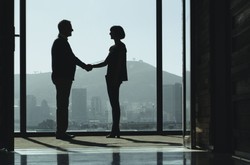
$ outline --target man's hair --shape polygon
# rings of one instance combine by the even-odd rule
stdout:
[[[121,39],[125,38],[125,34],[124,30],[121,26],[117,25],[113,26],[110,28],[110,31],[114,32],[114,34],[117,38]]]
[[[65,28],[71,24],[72,23],[68,20],[63,20],[58,23],[58,28],[59,32],[63,32]]]

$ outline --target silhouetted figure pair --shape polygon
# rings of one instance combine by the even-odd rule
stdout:
[[[119,126],[120,122],[120,115],[119,92],[120,86],[122,82],[128,80],[126,62],[126,52],[127,52],[125,44],[120,40],[125,38],[125,32],[121,26],[112,26],[110,29],[110,33],[111,39],[113,39],[115,44],[110,47],[108,55],[104,62],[99,63],[91,65],[87,65],[77,58],[74,54],[67,40],[68,37],[71,36],[73,30],[70,21],[66,20],[62,20],[58,25],[59,33],[58,38],[54,42],[52,48],[52,80],[56,87],[57,115],[56,114],[57,121],[56,138],[65,140],[73,138],[75,136],[67,134],[66,132],[68,128],[68,113],[69,99],[72,83],[73,82],[76,68],[76,64],[77,65],[88,71],[92,70],[92,68],[97,68],[107,66],[107,70],[106,79],[107,89],[110,102],[112,109],[112,114],[113,122],[111,132],[106,138],[111,138],[120,137],[120,130]]]
[[[120,110],[119,97],[119,93],[120,85],[121,85],[123,81],[127,81],[128,80],[126,63],[126,56],[127,50],[125,44],[120,40],[125,38],[125,33],[122,27],[120,26],[112,26],[110,29],[110,35],[111,39],[113,39],[115,44],[114,45],[110,47],[108,56],[107,57],[104,62],[98,63],[99,64],[90,65],[94,68],[97,68],[107,66],[106,81],[108,94],[110,101],[110,102],[112,109],[112,116],[113,122],[111,132],[107,137],[107,138],[111,138],[120,137],[120,130],[119,126],[120,122]]]
[[[56,120],[57,125],[56,132],[56,138],[66,140],[73,138],[74,136],[67,133],[66,132],[68,128],[68,113],[69,99],[72,83],[73,82],[76,68],[77,65],[84,69],[88,71],[92,69],[84,63],[75,56],[68,42],[68,37],[72,35],[73,28],[70,21],[66,20],[59,21],[58,27],[59,33],[58,38],[54,41],[51,52],[52,54],[52,80],[56,88],[56,101],[57,101]]]

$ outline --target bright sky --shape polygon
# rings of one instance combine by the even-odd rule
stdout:
[[[93,63],[104,60],[108,53],[109,48],[113,43],[109,35],[109,30],[112,25],[120,25],[125,29],[126,37],[123,41],[126,45],[128,50],[127,55],[128,60],[142,60],[156,67],[156,0],[69,0],[50,0],[34,1],[28,0],[27,2],[27,49],[27,73],[42,72],[51,72],[51,47],[54,40],[58,34],[57,25],[60,20],[67,19],[71,21],[74,30],[69,40],[74,53],[80,59],[86,63]],[[182,75],[182,0],[163,0],[163,70],[179,75]],[[18,56],[20,47],[16,46],[16,51],[15,56],[17,61],[19,60]],[[19,74],[18,61],[14,70]],[[18,18],[15,23],[18,24]]]

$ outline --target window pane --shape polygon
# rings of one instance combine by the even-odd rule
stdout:
[[[186,85],[185,83],[186,89],[186,116],[186,126],[188,130],[186,131],[190,131],[191,127],[190,115],[191,111],[191,94],[190,90],[191,86],[190,87],[191,83],[191,68],[190,63],[191,55],[190,46],[191,48],[190,41],[191,40],[190,33],[191,33],[190,28],[190,0],[186,0],[186,62],[185,60],[186,66]]]
[[[19,68],[20,64],[19,57],[20,55],[19,50],[20,46],[19,45],[20,41],[19,37],[16,37],[15,40],[15,51],[14,55],[15,61],[14,65],[15,69],[14,82],[14,123],[15,121],[14,125],[15,129],[14,130],[15,132],[19,132],[20,130],[20,87],[20,75]]]
[[[185,72],[186,78],[185,87],[186,91],[185,102],[186,100],[185,109],[185,121],[184,140],[185,138],[184,145],[187,147],[191,148],[192,144],[191,143],[191,121],[191,48],[191,42],[190,44],[191,38],[191,27],[190,22],[191,24],[190,6],[190,0],[186,0],[186,20],[185,24],[186,30],[185,28],[186,34],[186,50]]]
[[[163,0],[163,123],[163,130],[182,130],[182,52],[183,48],[182,43],[182,0]]]
[[[15,132],[19,132],[20,130],[20,93],[19,87],[20,83],[20,70],[19,72],[20,64],[20,39],[17,35],[15,38],[15,44],[14,61],[14,69],[15,67],[14,74],[15,74],[14,79],[14,100],[14,128],[15,126],[14,130]],[[15,28],[15,34],[19,34],[20,23],[19,20],[20,16],[19,11],[19,0],[15,0],[15,4],[14,8],[15,12],[14,18]]]
[[[105,59],[108,53],[110,46],[114,44],[109,35],[109,30],[112,25],[120,25],[125,29],[126,36],[123,41],[126,45],[127,49],[127,64],[129,81],[122,84],[120,91],[121,119],[121,130],[133,130],[137,131],[148,130],[156,130],[156,43],[156,29],[155,25],[156,19],[156,7],[155,0],[83,0],[74,0],[70,1],[62,0],[45,0],[41,1],[27,1],[27,128],[28,131],[55,131],[55,115],[56,109],[55,88],[51,81],[51,46],[58,33],[57,26],[58,22],[63,19],[67,19],[71,21],[74,30],[72,36],[68,39],[73,51],[77,57],[86,63],[96,63]],[[94,131],[110,131],[112,119],[111,109],[107,93],[105,80],[106,68],[94,69],[90,72],[77,68],[75,79],[72,87],[69,110],[69,130]]]

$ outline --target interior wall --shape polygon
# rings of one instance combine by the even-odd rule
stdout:
[[[231,76],[232,96],[231,103],[232,101],[233,123],[233,138],[234,148],[235,154],[246,157],[250,160],[250,123],[249,125],[250,117],[250,54],[249,56],[250,48],[250,2],[247,0],[231,0],[231,4],[230,8],[232,24],[232,38],[231,36],[232,47],[231,60],[232,58],[231,67]]]
[[[1,23],[0,30],[0,136],[0,149],[6,149],[11,151],[14,150],[14,0],[0,0],[0,25]]]
[[[205,0],[201,1],[197,0],[193,0],[192,18],[193,22],[192,33],[193,46],[192,48],[193,68],[195,68],[192,72],[195,78],[194,87],[195,107],[196,139],[196,145],[205,149],[210,149],[217,152],[231,152],[232,143],[230,138],[232,126],[230,125],[231,121],[231,116],[229,100],[230,96],[230,86],[228,82],[230,79],[230,71],[229,67],[230,57],[230,41],[227,39],[230,33],[228,9],[228,1],[224,0],[219,1],[213,0]]]
[[[211,133],[210,129],[211,119],[211,99],[210,101],[211,94],[210,87],[211,83],[210,74],[210,65],[211,61],[210,60],[211,56],[210,41],[210,17],[209,13],[210,7],[210,0],[202,0],[204,1],[196,0],[192,0],[192,7],[191,11],[192,15],[191,21],[192,21],[191,31],[192,35],[192,57],[193,61],[192,66],[193,69],[191,75],[195,78],[192,83],[194,83],[193,87],[192,92],[194,92],[195,100],[194,107],[195,105],[195,112],[194,116],[196,120],[195,119],[196,131],[196,145],[203,148],[208,148],[210,145],[210,141]]]
[[[247,0],[233,0],[229,1],[223,0],[219,1],[213,0],[193,0],[192,19],[192,42],[193,44],[192,49],[193,67],[195,68],[192,73],[195,78],[193,93],[195,93],[196,145],[206,149],[211,149],[217,152],[227,152],[241,156],[241,157],[250,158],[250,127],[249,123],[250,117],[250,58],[249,54],[250,50],[250,2]]]

